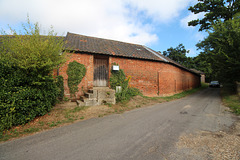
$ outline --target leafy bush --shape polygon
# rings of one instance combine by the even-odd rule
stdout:
[[[115,94],[116,98],[117,103],[118,102],[122,102],[126,101],[135,96],[140,95],[141,95],[141,93],[137,88],[129,87],[127,88],[122,90],[122,92],[118,93]]]
[[[119,71],[111,71],[110,81],[110,85],[112,89],[116,89],[116,86],[121,86],[122,89],[121,92],[119,92],[115,94],[117,103],[118,102],[123,102],[128,100],[132,97],[137,96],[135,95],[140,95],[141,93],[137,88],[129,87],[129,84],[130,78],[125,79],[127,78],[126,77],[124,72],[121,68]]]
[[[45,114],[50,111],[53,105],[55,104],[58,90],[53,78],[51,75],[45,76],[40,76],[35,72],[31,70],[22,69],[7,61],[0,61],[0,82],[1,86],[0,91],[0,131],[10,128],[17,125],[24,124],[32,120],[37,116],[41,116]]]
[[[63,37],[56,37],[57,33],[54,32],[53,28],[50,29],[46,36],[40,35],[41,31],[39,23],[32,24],[28,18],[27,22],[22,24],[22,32],[19,33],[15,30],[10,27],[9,26],[10,34],[9,36],[3,29],[1,32],[2,36],[0,40],[1,40],[0,51],[0,59],[8,60],[12,62],[21,68],[27,69],[36,70],[41,74],[47,75],[49,73],[59,65],[65,62],[65,52],[63,51],[64,39]]]
[[[126,81],[126,77],[124,72],[121,68],[119,71],[111,71],[110,84],[111,88],[116,89],[116,85],[117,86],[127,87],[128,86],[128,82]]]
[[[56,103],[57,97],[62,97],[63,92],[61,88],[61,78],[57,78],[58,88],[56,83],[51,74],[54,68],[55,68],[65,61],[65,53],[63,50],[64,41],[63,37],[56,37],[57,33],[54,32],[53,28],[50,29],[47,36],[40,36],[41,31],[38,23],[31,24],[29,18],[27,22],[22,24],[22,32],[19,33],[15,30],[9,27],[11,36],[9,36],[3,29],[1,33],[2,35],[0,49],[0,85],[1,83],[0,92],[0,132],[13,126],[21,124],[24,124],[38,116],[44,115],[51,110],[52,106]]]
[[[68,76],[68,84],[70,91],[71,96],[75,95],[75,94],[78,90],[78,85],[82,80],[86,73],[86,69],[84,65],[79,63],[75,61],[71,62],[70,62],[68,66],[67,72]]]

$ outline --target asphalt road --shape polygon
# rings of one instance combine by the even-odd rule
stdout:
[[[88,160],[122,160],[135,159],[133,160],[169,159],[172,153],[176,150],[175,145],[178,140],[179,136],[185,133],[193,133],[200,130],[213,131],[217,131],[229,126],[235,121],[231,115],[225,112],[220,100],[219,89],[213,89],[209,88],[182,99],[165,103],[157,104],[149,107],[137,109],[121,114],[117,114],[83,121],[59,128],[54,129],[16,140],[0,144],[0,160]],[[172,159],[184,159],[184,154],[179,154]]]

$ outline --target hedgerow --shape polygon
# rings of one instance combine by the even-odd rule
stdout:
[[[49,112],[55,103],[56,103],[57,97],[63,97],[63,80],[60,78],[54,79],[51,72],[61,64],[65,62],[65,53],[63,50],[64,41],[62,37],[57,37],[52,27],[46,36],[39,35],[42,33],[39,23],[31,24],[29,18],[27,22],[22,24],[22,31],[18,32],[10,27],[9,26],[10,35],[3,30],[1,31],[2,36],[0,40],[0,85],[1,83],[0,92],[0,132],[11,127],[29,122],[37,116],[41,116]]]
[[[62,100],[64,96],[64,85],[63,76],[60,75],[56,77],[56,84],[58,88],[58,99]]]
[[[0,61],[0,85],[1,83],[0,92],[0,131],[11,128],[13,126],[24,124],[32,120],[37,116],[41,116],[45,114],[50,111],[52,107],[56,102],[58,94],[58,89],[56,84],[52,76],[50,75],[42,77],[33,71],[20,68],[16,66],[12,63],[5,61]]]

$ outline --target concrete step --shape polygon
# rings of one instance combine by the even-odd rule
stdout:
[[[85,103],[80,100],[77,100],[76,102],[79,107],[85,106]]]
[[[97,98],[89,98],[84,96],[80,96],[80,100],[84,102],[95,100],[96,102]]]
[[[97,93],[85,93],[84,96],[88,98],[97,98]]]
[[[93,106],[100,105],[104,103],[116,104],[115,97],[115,90],[111,89],[107,87],[93,87],[93,89],[89,89],[87,93],[84,94],[84,96],[80,96],[80,100],[77,101],[78,106]]]
[[[88,92],[89,93],[93,93],[93,89],[89,89]]]
[[[83,103],[85,103],[85,106],[92,106],[101,105],[97,102],[99,101],[93,100],[89,100]]]

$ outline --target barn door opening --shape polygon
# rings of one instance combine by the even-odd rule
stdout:
[[[95,57],[94,60],[94,86],[97,87],[104,87],[108,86],[108,69],[109,71],[108,65],[109,67],[108,62],[108,58],[104,57]]]

